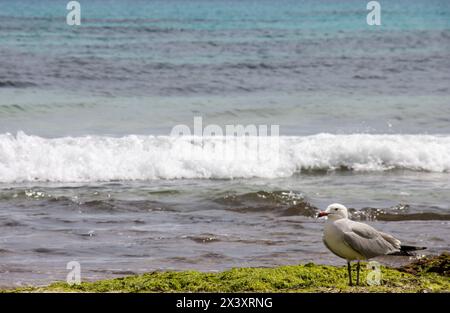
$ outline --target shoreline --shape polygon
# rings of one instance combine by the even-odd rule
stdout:
[[[270,268],[236,268],[216,273],[209,273],[194,271],[178,271],[152,272],[143,274],[83,283],[71,286],[64,282],[58,282],[42,287],[24,287],[12,289],[2,289],[0,292],[11,293],[58,293],[62,292],[75,293],[103,293],[107,292],[120,293],[202,292],[264,292],[275,293],[279,292],[294,293],[309,293],[313,292],[332,293],[346,292],[357,293],[385,292],[390,293],[422,293],[439,292],[450,293],[450,252],[445,252],[438,256],[426,257],[415,261],[399,268],[393,268],[381,266],[381,285],[370,286],[366,283],[365,278],[369,271],[366,267],[366,263],[362,263],[362,278],[360,286],[348,286],[346,266],[318,265],[311,263],[300,265],[293,265]]]

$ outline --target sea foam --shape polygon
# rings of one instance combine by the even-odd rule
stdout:
[[[248,142],[240,138],[205,138],[157,136],[145,136],[131,135],[119,138],[102,136],[68,137],[51,139],[27,135],[20,131],[17,135],[6,134],[0,135],[0,182],[87,182],[121,180],[192,179],[224,179],[257,177],[266,178],[288,177],[303,171],[331,171],[343,169],[353,171],[383,171],[395,169],[405,169],[415,171],[450,172],[450,136],[428,135],[382,135],[360,134],[343,135],[323,134],[293,137],[280,137],[276,147],[271,143],[261,144],[274,138],[262,137],[258,139],[260,144],[257,152],[261,157],[244,159],[237,157],[220,158],[218,152],[231,145],[234,150],[244,151],[244,155],[250,155],[252,151],[246,151]]]

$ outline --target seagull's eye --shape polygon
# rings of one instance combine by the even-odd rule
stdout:
[[[338,211],[338,208],[333,209],[336,211]]]

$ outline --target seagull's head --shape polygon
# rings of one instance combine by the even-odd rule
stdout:
[[[320,217],[327,216],[329,220],[333,221],[344,218],[348,218],[348,211],[346,207],[344,205],[335,203],[336,204],[333,204],[329,205],[325,211],[319,212],[318,217]]]

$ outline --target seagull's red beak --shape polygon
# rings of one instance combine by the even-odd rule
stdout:
[[[317,217],[320,218],[321,217],[328,216],[329,213],[322,211],[320,212],[319,212]]]

